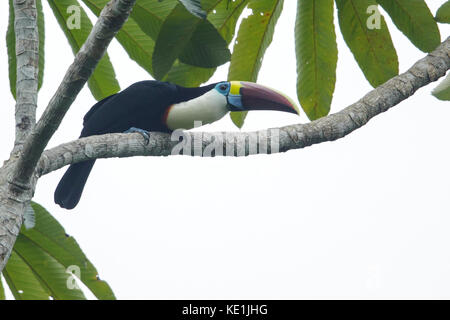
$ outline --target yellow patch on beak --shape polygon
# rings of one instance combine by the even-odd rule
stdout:
[[[231,81],[230,83],[231,85],[229,93],[235,95],[240,95],[240,89],[242,86],[241,82],[239,81]]]

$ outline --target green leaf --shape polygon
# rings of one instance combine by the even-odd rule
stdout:
[[[203,2],[204,7],[209,11],[208,19],[222,36],[228,44],[230,43],[234,36],[237,22],[243,10],[247,4],[248,0],[229,2],[225,0],[219,2],[210,0]],[[175,83],[182,86],[191,87],[196,87],[210,79],[217,68],[199,68],[176,61],[169,73],[165,77],[163,80]]]
[[[448,75],[447,75],[445,79],[432,91],[432,95],[439,99],[439,100],[450,101],[450,74]]]
[[[425,52],[432,52],[440,43],[440,34],[437,24],[424,0],[376,0],[390,16],[397,28],[404,33],[417,48]]]
[[[169,72],[163,79],[163,81],[167,81],[181,86],[188,87],[196,87],[210,79],[215,72],[216,68],[204,68],[196,67],[182,63],[177,60],[174,64]]]
[[[195,66],[205,68],[212,68],[223,64],[230,60],[231,54],[228,48],[227,42],[222,37],[213,25],[208,20],[202,20],[196,28],[190,40],[184,48],[183,52],[180,54],[179,58],[181,62]]]
[[[240,16],[247,4],[248,4],[249,0],[239,0],[231,2],[227,0],[222,0],[218,4],[216,0],[214,5],[207,7],[209,12],[208,19],[214,26],[219,32],[223,38],[228,43],[230,43],[234,37],[237,22]],[[208,3],[205,4],[205,8]]]
[[[156,79],[161,79],[167,74],[177,58],[188,64],[203,67],[215,67],[226,62],[230,55],[228,48],[226,43],[220,35],[209,22],[198,18],[190,14],[183,5],[179,4],[172,11],[163,23],[156,42],[153,58],[153,66]]]
[[[229,2],[226,0],[206,0],[201,3],[208,14],[208,19],[222,36],[228,44],[232,39],[237,21],[245,6],[248,0],[244,0]],[[131,17],[146,34],[156,40],[163,22],[177,4],[177,0],[166,0],[162,2],[156,1],[141,1],[137,2],[132,13]],[[211,77],[216,68],[201,68],[186,64],[176,60],[171,69],[162,80],[171,82],[185,86],[197,86],[205,82]],[[230,51],[224,50],[226,55]],[[204,63],[203,59],[201,62],[196,64]],[[185,46],[190,46],[188,42]]]
[[[174,9],[178,2],[177,0],[166,0],[162,1],[146,0],[141,0],[136,2],[131,13],[131,18],[137,23],[144,33],[145,33],[155,41],[157,38],[162,25],[164,21],[173,9]]]
[[[438,10],[436,13],[435,19],[437,22],[444,23],[450,23],[450,1],[448,1],[442,5]]]
[[[3,274],[10,290],[16,300],[50,300],[51,294],[41,282],[28,264],[13,250],[6,266],[3,271]]]
[[[15,100],[16,98],[17,65],[15,46],[16,39],[15,38],[14,21],[15,17],[13,4],[13,0],[9,0],[9,16],[8,27],[6,36],[8,59],[9,74],[10,86],[10,90]],[[45,44],[45,36],[44,17],[41,0],[37,0],[36,5],[37,5],[37,9],[39,41],[39,61],[38,65],[39,69],[38,74],[38,90],[42,87],[44,71],[45,59],[45,54],[44,50]]]
[[[114,299],[114,295],[108,284],[98,278],[98,273],[96,269],[84,254],[77,243],[74,238],[67,235],[64,229],[43,207],[36,203],[31,203],[36,215],[36,225],[33,229],[25,230],[22,228],[21,234],[47,253],[66,269],[71,266],[78,266],[80,269],[81,280],[98,299]]]
[[[202,19],[205,19],[206,17],[206,12],[202,9],[201,5],[200,0],[179,0],[185,7],[190,13]]]
[[[69,275],[66,271],[66,268],[55,260],[55,258],[28,238],[22,234],[18,236],[14,247],[14,251],[32,271],[40,283],[42,287],[48,291],[55,300],[75,300],[85,299],[85,298],[81,290],[75,288],[71,289],[68,287]]]
[[[92,28],[92,24],[83,8],[81,8],[77,0],[47,0],[60,26],[67,38],[74,54],[78,52],[83,44],[86,40]],[[119,91],[120,87],[116,79],[115,72],[107,54],[105,54],[98,64],[88,81],[88,86],[96,100],[100,100]],[[76,11],[67,11],[71,8],[79,8],[80,16],[80,20],[79,29],[76,23]]]
[[[333,20],[333,0],[327,0],[318,1],[308,0],[303,0],[298,2],[297,15],[295,29],[295,36],[297,63],[297,94],[302,107],[310,120],[314,120],[327,115],[329,112],[336,81],[337,51],[336,37]]]
[[[248,8],[252,9],[253,13],[243,20],[240,26],[232,54],[228,77],[229,80],[249,81],[256,82],[264,55],[272,40],[275,27],[283,7],[283,0],[251,0],[248,4]],[[231,112],[230,117],[238,128],[242,128],[247,112]]]
[[[134,21],[130,19],[125,24],[121,29],[116,35],[117,40],[122,46],[128,54],[130,58],[136,62],[140,66],[144,69],[151,75],[153,74],[152,62],[152,58],[154,49],[154,41],[145,34]]]
[[[5,290],[4,289],[3,282],[1,274],[0,275],[0,300],[6,300]]]
[[[17,66],[15,46],[16,39],[15,41],[14,21],[15,17],[13,4],[13,0],[9,0],[9,16],[8,27],[6,35],[7,50],[8,58],[8,65],[10,86],[10,90],[15,100],[16,98],[16,93],[17,71]]]
[[[156,79],[161,79],[168,73],[175,61],[181,54],[188,43],[198,24],[201,20],[188,12],[183,5],[178,4],[173,10],[164,22],[159,33],[155,46],[153,57],[153,68]]]
[[[116,38],[132,60],[133,60],[150,74],[153,74],[153,70],[151,64],[154,47],[154,41],[144,33],[133,19],[128,19],[121,29],[116,35]],[[104,6],[110,1],[108,0],[83,0],[87,7],[98,17]]]
[[[50,295],[54,299],[85,299],[83,292],[73,286],[72,270],[78,271],[74,273],[88,289],[99,299],[115,299],[114,295],[107,283],[99,279],[97,271],[81,250],[74,238],[67,235],[63,227],[40,205],[32,203],[32,207],[35,213],[36,224],[34,228],[27,230],[23,227],[17,239],[10,259],[4,270],[4,276],[12,292],[16,299],[49,299]]]
[[[387,26],[383,16],[379,15],[379,27],[369,28],[368,21],[369,16],[366,10],[371,6],[377,6],[376,0],[336,0],[340,27],[343,37],[354,56],[369,83],[374,87],[376,87],[398,74],[399,67],[397,54],[395,49]]]

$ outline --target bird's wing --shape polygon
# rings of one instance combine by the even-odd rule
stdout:
[[[99,101],[93,106],[91,108],[85,115],[83,119],[83,126],[84,126],[92,115],[107,101],[116,95],[117,94],[113,94],[113,95],[107,97]]]
[[[123,132],[132,127],[143,129],[150,131],[168,131],[161,119],[164,113],[170,105],[174,103],[177,91],[177,87],[172,84],[154,81],[143,81],[134,84],[109,99],[99,106],[94,105],[95,110],[89,111],[85,118],[84,128],[82,134],[84,136],[117,132]]]

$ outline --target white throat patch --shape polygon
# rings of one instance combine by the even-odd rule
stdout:
[[[194,127],[194,121],[201,121],[202,125],[208,124],[216,121],[222,118],[229,111],[227,107],[227,100],[225,96],[220,94],[217,90],[213,89],[200,96],[191,100],[173,105],[170,109],[167,116],[166,123],[167,127],[172,130],[179,129],[190,129]]]

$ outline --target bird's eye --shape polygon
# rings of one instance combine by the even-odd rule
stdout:
[[[225,84],[223,84],[219,86],[219,89],[222,91],[226,91],[227,89],[227,85]]]

